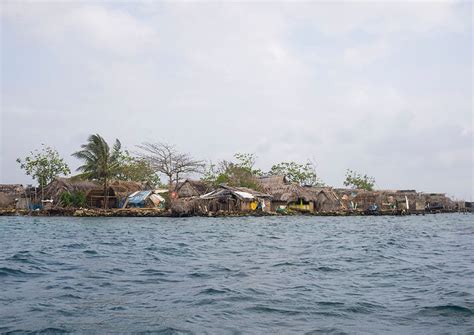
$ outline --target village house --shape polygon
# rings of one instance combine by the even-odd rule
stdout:
[[[25,188],[20,184],[0,184],[0,208],[12,208],[10,209],[16,208],[19,202],[22,197],[24,198],[25,192]]]
[[[86,202],[88,207],[97,208],[104,208],[104,201],[106,198],[108,203],[107,206],[109,208],[121,208],[123,205],[127,197],[132,193],[138,191],[142,191],[143,187],[141,183],[129,181],[125,181],[113,180],[108,185],[107,196],[104,192],[104,188],[100,185],[93,189],[89,191],[86,195]]]
[[[274,212],[282,210],[288,209],[306,212],[323,212],[336,211],[341,209],[341,204],[337,195],[330,187],[317,187],[301,186],[295,183],[289,182],[285,176],[266,176],[259,178],[259,183],[264,191],[272,195],[272,206],[271,210]]]
[[[169,192],[167,190],[156,189],[158,190],[152,190],[136,191],[127,196],[122,208],[155,208],[164,209],[166,201],[162,194]]]
[[[225,185],[220,185],[217,189],[199,197],[200,201],[204,200],[207,211],[216,212],[222,211],[227,212],[250,212],[259,210],[265,212],[271,211],[271,203],[272,195],[256,191],[248,188],[240,187],[232,187]]]
[[[176,184],[175,191],[178,198],[183,198],[198,197],[207,193],[211,192],[214,188],[209,183],[202,181],[187,179],[183,181]]]

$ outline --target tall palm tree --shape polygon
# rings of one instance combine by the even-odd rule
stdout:
[[[88,143],[81,145],[82,150],[73,153],[72,155],[85,163],[76,170],[82,172],[81,176],[90,180],[97,180],[103,182],[104,194],[104,208],[107,208],[108,204],[108,181],[116,174],[119,167],[119,161],[121,146],[120,142],[117,138],[111,151],[105,139],[98,134],[88,136]]]

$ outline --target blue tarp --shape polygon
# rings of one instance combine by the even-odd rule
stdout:
[[[145,201],[152,191],[140,191],[128,197],[128,205],[139,207],[140,207],[144,206],[145,202]]]

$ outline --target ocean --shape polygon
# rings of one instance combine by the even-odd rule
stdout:
[[[378,217],[321,217],[153,218],[0,217],[0,332],[91,333],[234,334],[242,333],[261,334],[275,333],[286,334],[417,334],[474,333],[474,216],[470,214],[439,214],[422,216]]]

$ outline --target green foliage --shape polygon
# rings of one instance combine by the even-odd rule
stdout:
[[[131,156],[129,152],[126,150],[121,152],[119,156],[119,165],[118,172],[115,178],[119,180],[132,181],[143,183],[147,184],[153,187],[164,187],[162,183],[158,174],[154,170],[146,159]]]
[[[85,207],[86,205],[86,196],[84,192],[80,191],[77,191],[72,193],[68,192],[65,192],[61,193],[59,199],[59,203],[64,207]]]
[[[73,197],[71,193],[69,192],[65,192],[61,193],[59,198],[60,204],[64,207],[71,207],[73,204]]]
[[[17,161],[20,165],[21,169],[25,170],[26,174],[30,176],[35,180],[37,180],[41,188],[45,187],[48,184],[55,178],[60,175],[67,175],[71,173],[69,168],[65,161],[61,158],[56,150],[48,146],[42,145],[42,149],[33,151],[29,155],[23,159],[17,158]]]
[[[289,181],[297,183],[301,185],[320,186],[324,186],[324,184],[318,177],[316,173],[315,168],[313,163],[309,162],[305,164],[301,164],[291,161],[293,162],[283,162],[276,164],[272,166],[269,172],[270,175],[281,175],[285,176]]]
[[[75,207],[86,207],[86,203],[87,203],[86,199],[86,195],[85,193],[81,191],[76,191],[78,192],[74,192],[73,197],[73,202]]]
[[[370,191],[372,191],[375,184],[375,179],[372,177],[365,174],[366,175],[361,175],[360,173],[347,169],[346,172],[344,184],[345,186],[349,186],[355,189],[362,189]]]
[[[111,150],[106,141],[98,134],[88,136],[88,142],[81,146],[82,150],[76,152],[71,155],[83,161],[83,164],[76,170],[82,172],[80,177],[92,180],[97,180],[102,182],[105,196],[107,196],[108,190],[107,186],[110,179],[114,177],[119,173],[120,167],[121,143],[117,138]],[[104,208],[107,208],[108,201],[104,201]]]
[[[257,181],[258,176],[262,175],[261,169],[254,169],[256,158],[255,154],[241,153],[236,153],[234,157],[236,161],[228,162],[230,161],[221,161],[217,166],[211,163],[206,170],[202,179],[212,183],[216,186],[223,183],[230,186],[241,187],[245,187],[258,190],[260,187]]]
[[[86,179],[93,180],[105,181],[116,175],[119,171],[120,164],[121,146],[120,142],[117,138],[111,151],[107,142],[98,134],[90,135],[87,143],[81,146],[82,150],[76,152],[71,155],[85,163],[76,170],[82,172],[81,176]]]

